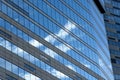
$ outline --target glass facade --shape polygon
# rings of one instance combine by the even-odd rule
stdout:
[[[2,64],[0,64],[0,67],[11,72],[17,76],[26,80],[48,80],[46,79],[53,80],[113,80],[112,68],[111,67],[110,58],[106,36],[106,33],[104,25],[103,15],[98,8],[94,1],[84,0],[0,0],[0,48],[1,50],[5,49],[6,51],[3,56],[1,52],[0,60]],[[7,51],[11,53],[9,55],[13,56],[13,54],[16,59],[21,59],[25,62],[23,66],[17,63],[16,61],[7,59],[6,55],[8,54]],[[37,69],[38,70],[45,73],[40,75],[37,73]],[[49,76],[44,75],[49,73]],[[12,66],[7,67],[8,64]],[[35,73],[30,73],[33,72]],[[28,74],[30,75],[25,75]]]
[[[117,0],[105,0],[105,3],[106,7],[105,5],[106,13],[104,16],[105,20],[105,24],[107,32],[109,46],[111,57],[111,59],[113,70],[115,80],[120,80],[120,65],[119,67],[120,63],[120,56],[119,58],[120,54],[120,14],[119,16],[120,12],[120,2]]]

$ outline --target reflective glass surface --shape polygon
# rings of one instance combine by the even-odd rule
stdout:
[[[93,1],[85,0],[12,0],[6,1],[2,0],[3,1],[0,1],[1,8],[0,6],[0,11],[14,21],[15,23],[21,25],[19,26],[15,26],[15,24],[5,19],[0,18],[0,27],[13,34],[26,43],[40,51],[41,51],[53,59],[59,62],[69,69],[78,74],[81,75],[87,79],[92,80],[97,80],[96,76],[90,74],[87,70],[83,69],[75,63],[71,61],[75,60],[78,64],[82,64],[84,67],[93,72],[99,76],[104,78],[106,80],[113,80],[110,58],[106,36],[106,34],[104,24],[103,15],[102,15]],[[25,50],[25,49],[20,48],[19,45],[16,45],[12,42],[4,38],[0,37],[0,45],[6,49],[17,55],[21,58],[28,61],[43,70],[62,80],[72,80],[71,76],[69,76],[53,67],[50,63],[48,64],[44,61],[41,60]],[[13,65],[12,67],[18,70],[12,70],[11,67],[5,68],[10,71],[11,71],[16,74],[18,74],[21,78],[23,74],[23,69],[19,71],[19,70],[17,66]],[[23,77],[27,80],[32,74],[25,71],[24,70],[24,74],[28,74],[29,75]],[[63,52],[66,56],[71,58],[71,60],[62,55],[60,52]],[[43,42],[38,39],[46,40],[45,41],[46,43]],[[47,42],[54,47],[52,47],[48,46]],[[52,49],[54,49],[54,48],[59,50],[58,52]],[[37,36],[39,38],[34,38],[33,36]],[[22,72],[20,75],[18,72]],[[2,66],[5,67],[4,63]],[[30,33],[26,33],[29,32],[30,30]]]

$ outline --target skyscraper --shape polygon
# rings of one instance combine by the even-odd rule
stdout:
[[[106,9],[106,13],[104,17],[105,17],[105,22],[107,33],[109,45],[109,47],[111,55],[111,60],[113,69],[114,75],[115,80],[120,80],[120,1],[118,0],[105,0],[106,2],[105,1]]]
[[[96,2],[96,0],[40,0],[0,0],[0,79],[5,80],[42,80],[113,80],[113,76],[112,71],[110,60],[110,55],[108,50],[108,46],[107,42],[103,16],[104,10],[104,2],[101,0]]]

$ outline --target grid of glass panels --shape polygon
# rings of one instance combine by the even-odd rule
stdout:
[[[12,63],[0,57],[0,67],[1,67],[13,73],[22,78],[26,80],[42,80],[40,78],[30,73],[16,65],[15,65]]]

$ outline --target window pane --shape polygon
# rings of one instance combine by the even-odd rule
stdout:
[[[24,33],[23,34],[23,39],[28,42],[28,35]]]
[[[16,65],[12,65],[12,72],[18,75],[18,67]]]
[[[30,72],[29,74],[26,70],[25,73],[25,80],[31,80],[30,77]]]
[[[0,7],[2,4],[0,0],[0,2]],[[1,11],[1,6],[0,9]],[[1,79],[0,78],[0,80],[1,80]]]
[[[22,37],[22,31],[20,30],[18,30],[18,35],[21,39]]]
[[[11,26],[12,32],[15,34],[17,34],[17,32],[16,29],[17,31],[16,26],[15,28],[12,24]]]
[[[12,52],[16,54],[17,54],[17,46],[13,45],[12,46]]]
[[[18,12],[17,14],[14,10],[13,17],[15,21],[18,21]]]
[[[5,41],[2,37],[0,40],[0,45],[4,47],[5,47]]]
[[[6,63],[6,69],[10,71],[12,70],[11,63],[10,64],[7,60]]]
[[[19,76],[23,78],[24,78],[25,74],[24,70],[20,68],[19,69]]]
[[[35,61],[34,56],[30,55],[30,62],[34,64],[35,64]]]
[[[10,50],[11,52],[11,43],[7,41],[6,42],[6,49]]]
[[[28,60],[29,61],[30,61],[30,57],[28,53],[24,51],[24,59]]]
[[[24,5],[24,11],[25,9],[28,13],[29,8],[28,10],[28,4],[24,3],[23,7]]]
[[[31,80],[36,80],[34,75],[31,74]]]
[[[35,32],[38,36],[39,34],[39,30],[38,26],[35,26]]]
[[[8,14],[7,12],[8,16],[12,17],[12,9],[8,7]]]
[[[4,27],[4,20],[0,18],[0,27]]]
[[[30,29],[33,33],[34,31],[34,25],[31,21],[30,23]]]
[[[5,67],[5,60],[1,58],[0,59],[0,67],[6,68]]]
[[[6,21],[6,25],[5,25],[7,30],[11,31],[11,27],[9,23],[7,22]]]
[[[4,4],[2,4],[2,11],[5,13],[7,13],[7,6]]]
[[[40,64],[39,59],[35,58],[35,65],[39,67],[40,67]]]
[[[45,63],[41,61],[40,64],[41,64],[41,68],[44,70],[46,70]]]
[[[21,57],[23,57],[23,50],[20,48],[18,48],[17,51],[18,51],[18,55]]]
[[[24,24],[24,17],[23,16],[19,16],[19,21],[23,26]]]
[[[29,22],[26,18],[25,21],[25,27],[29,29]]]

